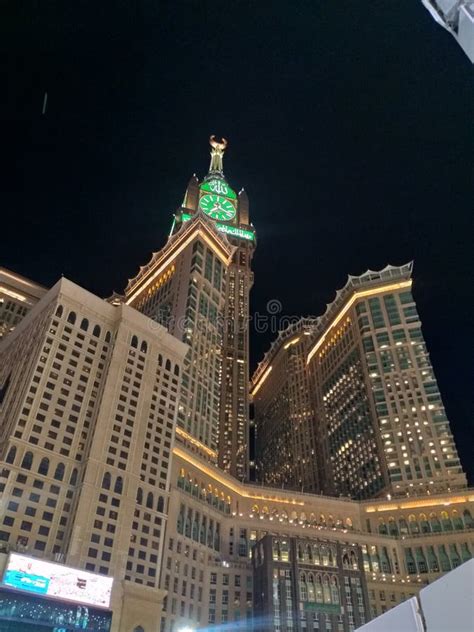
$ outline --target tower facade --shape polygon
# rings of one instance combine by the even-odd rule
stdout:
[[[321,492],[361,499],[386,494],[397,495],[442,492],[465,487],[466,483],[421,329],[421,324],[411,291],[412,264],[399,267],[389,266],[379,272],[369,271],[359,277],[351,277],[323,315],[312,322],[304,346],[300,347],[301,332],[289,330],[283,334],[285,343],[275,346],[260,365],[253,379],[258,442],[273,423],[271,411],[277,409],[277,403],[291,399],[283,396],[295,377],[278,370],[279,358],[291,351],[306,355],[306,378],[310,384],[316,451],[315,458],[307,463],[313,470]],[[295,471],[295,463],[303,459],[302,448],[293,440],[291,456],[282,450],[268,450],[266,443],[257,451],[264,455],[263,472]],[[274,369],[280,377],[279,384],[272,378]],[[300,484],[293,472],[290,483]]]
[[[257,436],[256,447],[256,463],[258,479],[265,484],[282,488],[303,490],[307,492],[318,492],[320,488],[319,481],[315,410],[306,362],[309,338],[314,328],[314,319],[302,319],[280,333],[253,376],[251,393],[256,411]]]
[[[57,567],[70,576],[85,570],[84,587],[89,580],[112,587],[110,609],[90,614],[90,630],[108,630],[114,609],[113,630],[130,630],[134,621],[151,630],[160,614],[163,595],[158,582],[166,526],[172,452],[182,365],[187,347],[160,326],[126,305],[113,306],[63,278],[54,286],[0,345],[0,551],[26,556],[19,573],[38,558],[68,565]],[[56,609],[56,616],[68,617],[70,605],[17,605],[25,620],[30,607],[38,623],[48,607]],[[27,588],[38,596],[45,593],[34,582],[45,573],[32,571]],[[72,585],[68,584],[62,596],[74,601]],[[15,595],[2,593],[0,601],[12,603]],[[110,596],[105,597],[99,606],[108,608]],[[142,587],[138,606],[135,593]]]
[[[255,232],[249,222],[248,197],[243,189],[238,195],[231,187],[223,174],[223,156],[228,141],[211,136],[211,160],[208,175],[200,182],[195,175],[190,180],[181,206],[177,210],[168,242],[127,286],[125,293],[126,302],[166,326],[171,333],[190,345],[183,376],[182,399],[178,414],[178,437],[231,474],[241,479],[247,477],[249,420],[248,401],[249,344],[248,339],[249,293],[254,279],[250,267],[255,244]]]

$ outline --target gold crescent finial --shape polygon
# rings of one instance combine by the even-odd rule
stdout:
[[[210,135],[209,142],[212,148],[211,151],[211,161],[210,165],[209,172],[216,172],[222,175],[223,171],[223,155],[228,143],[225,138],[221,138],[220,141],[217,140],[215,135]]]
[[[217,141],[215,135],[211,135],[209,141],[211,146],[215,149],[217,149],[223,152],[226,148],[228,144],[228,142],[225,138],[221,138],[221,142]]]

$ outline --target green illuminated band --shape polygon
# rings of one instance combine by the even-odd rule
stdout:
[[[218,230],[229,235],[243,239],[250,240],[254,240],[256,235],[251,231],[232,226],[216,223],[215,225]]]
[[[254,241],[255,239],[255,234],[251,231],[243,229],[233,226],[222,224],[216,222],[215,226],[219,231],[230,235],[236,237],[247,240]],[[181,219],[183,223],[190,220],[192,216],[186,213],[181,213]]]

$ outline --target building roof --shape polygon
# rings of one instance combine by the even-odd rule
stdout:
[[[327,305],[324,313],[317,317],[309,317],[303,318],[278,333],[277,337],[272,343],[269,350],[265,354],[262,361],[258,365],[252,377],[251,382],[253,388],[261,378],[282,346],[294,335],[303,332],[308,332],[308,343],[314,343],[324,332],[329,324],[353,293],[359,289],[378,285],[399,280],[407,280],[411,278],[413,267],[413,260],[401,266],[393,266],[389,264],[379,271],[368,270],[359,276],[349,275],[346,284],[340,289],[336,291],[336,295],[333,301]]]

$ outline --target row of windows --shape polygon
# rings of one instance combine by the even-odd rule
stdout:
[[[34,461],[33,453],[27,450],[24,454],[19,467],[23,470],[32,470]],[[39,475],[48,476],[50,472],[50,459],[46,457],[43,457],[38,464],[37,471]],[[62,463],[58,463],[54,469],[53,478],[59,481],[63,481],[65,473],[65,465]],[[5,462],[8,464],[14,464],[17,452],[17,446],[12,446],[7,455]],[[77,481],[78,469],[74,468],[71,473],[69,484],[75,485]]]
[[[394,517],[390,517],[387,522],[383,518],[379,519],[378,529],[380,534],[396,536],[401,535],[437,532],[446,531],[451,531],[454,529],[474,528],[474,522],[469,509],[465,509],[461,515],[457,510],[453,510],[450,517],[447,511],[442,511],[440,516],[432,511],[428,516],[423,513],[419,514],[418,519],[413,513],[408,517],[408,521],[404,518],[395,519]]]
[[[79,325],[80,329],[88,333],[90,327],[89,320],[83,317]],[[75,325],[77,320],[77,314],[73,311],[69,311],[67,318],[67,322],[70,324]],[[91,330],[92,336],[100,338],[102,333],[100,326],[96,324]],[[56,317],[61,318],[64,312],[64,308],[62,305],[58,305],[55,314]],[[111,340],[111,332],[107,331],[104,338],[108,344]]]

